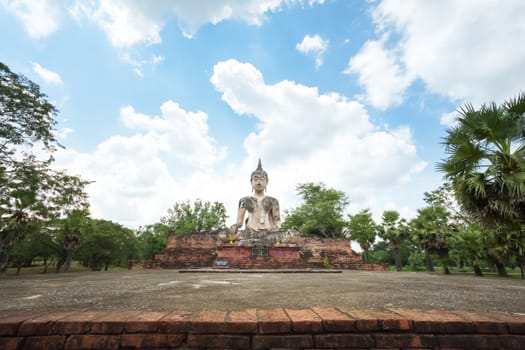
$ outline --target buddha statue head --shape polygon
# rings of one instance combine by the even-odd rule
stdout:
[[[268,183],[268,176],[267,172],[263,170],[261,160],[259,159],[258,165],[256,169],[252,172],[250,180],[252,185],[252,190],[253,190],[257,193],[264,193],[265,190]]]

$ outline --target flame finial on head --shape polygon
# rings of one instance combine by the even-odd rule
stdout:
[[[262,163],[260,158],[259,157],[258,165],[256,169],[256,170],[253,171],[251,175],[251,178],[252,180],[255,175],[261,175],[265,177],[268,182],[268,175],[266,171],[262,168]]]

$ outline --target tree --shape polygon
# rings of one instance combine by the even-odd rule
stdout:
[[[389,242],[391,249],[395,259],[396,268],[397,272],[402,271],[402,264],[400,250],[401,245],[404,240],[407,236],[408,232],[405,221],[404,219],[400,218],[400,214],[396,211],[385,211],[382,216],[382,222],[378,233],[381,238]]]
[[[42,234],[40,228],[26,233],[24,237],[14,248],[10,255],[9,265],[17,267],[17,276],[19,273],[21,267],[30,266],[35,258],[40,257],[44,260],[44,273],[47,273],[49,259],[55,254],[54,245],[50,235]]]
[[[139,251],[138,241],[133,231],[117,223],[111,221],[98,219],[91,219],[90,230],[85,233],[81,245],[76,252],[75,257],[82,261],[85,266],[89,267],[94,271],[100,271],[103,267],[106,271],[110,264],[121,266],[125,265],[131,259],[138,257]]]
[[[443,142],[448,158],[439,164],[438,168],[451,183],[457,199],[463,208],[487,227],[499,226],[504,233],[511,232],[514,239],[509,244],[513,249],[523,274],[525,267],[525,250],[523,244],[525,221],[525,92],[499,105],[492,103],[482,105],[480,109],[475,109],[470,103],[460,107],[456,126],[449,129]]]
[[[482,236],[482,228],[477,224],[472,224],[462,229],[450,238],[451,250],[450,255],[470,264],[473,268],[476,276],[483,276],[480,266],[481,261],[486,260],[486,250],[483,245]]]
[[[428,271],[434,271],[430,255],[432,253],[437,253],[441,261],[443,267],[443,271],[446,275],[450,273],[448,266],[449,262],[449,247],[448,240],[452,234],[454,227],[449,221],[449,212],[443,207],[439,205],[432,205],[418,210],[418,216],[410,222],[412,240],[422,249],[425,251],[425,259]]]
[[[192,206],[189,201],[178,203],[175,204],[173,208],[168,209],[168,215],[162,218],[161,219],[161,223],[169,228],[170,232],[179,233],[186,233],[199,232],[222,229],[226,227],[226,210],[223,203],[217,202],[211,203],[207,201],[204,202],[199,199],[197,199]]]
[[[55,221],[54,230],[55,230],[54,234],[56,245],[58,260],[56,268],[56,272],[67,272],[71,265],[73,254],[81,245],[82,240],[84,236],[90,233],[93,228],[91,225],[91,220],[87,211],[83,210],[77,210],[70,213],[66,218],[60,219]]]
[[[349,202],[345,193],[331,188],[326,188],[323,183],[306,183],[297,185],[297,191],[303,200],[303,204],[296,208],[286,212],[286,217],[281,226],[284,229],[294,229],[299,231],[304,234],[314,234],[325,237],[344,237],[344,230],[346,223],[343,217],[343,212],[346,206]]]
[[[358,242],[363,250],[363,260],[365,263],[369,263],[369,250],[373,243],[374,243],[378,228],[373,219],[371,213],[369,209],[365,209],[357,214],[353,215],[348,215],[349,219],[347,229],[348,227],[348,232],[352,240],[354,240]]]
[[[55,138],[53,129],[56,123],[53,118],[57,113],[55,107],[47,101],[47,97],[41,93],[38,85],[23,76],[11,72],[8,67],[0,62],[0,275],[5,273],[10,253],[25,235],[36,227],[44,228],[53,219],[66,215],[73,210],[87,210],[88,203],[84,188],[87,183],[78,178],[50,169],[53,159],[51,154],[59,145]],[[32,152],[32,147],[39,145],[50,156],[45,160],[39,160]]]
[[[137,233],[140,249],[140,255],[142,259],[148,260],[152,260],[155,256],[155,255],[166,247],[167,239],[169,231],[169,227],[161,223],[157,223],[152,225],[148,225],[144,227],[139,228],[136,233]]]

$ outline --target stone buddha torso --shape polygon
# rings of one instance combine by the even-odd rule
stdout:
[[[280,214],[279,203],[277,199],[269,196],[265,196],[261,198],[257,198],[253,196],[240,198],[239,205],[239,210],[245,209],[248,213],[248,216],[245,222],[245,227],[253,230],[276,230],[279,228],[280,220]]]

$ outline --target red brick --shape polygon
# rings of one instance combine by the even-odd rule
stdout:
[[[24,344],[24,350],[35,350],[62,349],[64,345],[66,338],[65,336],[35,336],[33,337],[26,337]]]
[[[17,335],[19,326],[25,321],[29,319],[33,318],[37,316],[34,312],[15,312],[17,313],[3,315],[0,319],[0,336],[13,336]]]
[[[525,340],[525,336],[519,335],[498,335],[498,340],[502,349],[518,349],[522,350],[524,348]]]
[[[0,337],[0,349],[7,350],[14,350],[18,349],[21,345],[24,338],[20,337]]]
[[[510,332],[510,333],[519,334],[525,334],[525,317],[520,315],[514,315],[498,313],[492,313],[494,314],[490,314],[490,316],[502,321],[505,321],[507,325]]]
[[[103,313],[94,311],[92,312],[84,312],[74,313],[60,320],[57,320],[55,324],[55,333],[60,335],[65,334],[67,335],[72,334],[83,334],[88,333],[91,327],[91,321],[96,318],[101,316]]]
[[[243,349],[250,349],[250,336],[232,335],[222,335],[216,334],[212,335],[208,334],[189,334],[187,337],[187,343],[186,343],[188,347],[202,348],[206,348],[208,349],[213,348],[222,349],[220,348]]]
[[[338,308],[343,312],[347,314],[356,320],[356,328],[361,331],[373,331],[377,330],[396,331],[407,331],[412,329],[411,321],[406,318],[391,312],[385,312],[369,310],[364,311],[345,308]]]
[[[311,308],[322,320],[322,324],[325,331],[355,331],[356,329],[355,320],[335,309],[331,308]]]
[[[259,329],[259,334],[280,333],[286,333],[291,331],[291,321],[283,309],[276,309],[272,310],[257,310],[258,323]]]
[[[470,321],[463,318],[456,314],[449,312],[435,311],[435,310],[423,312],[400,309],[394,309],[393,311],[402,316],[412,320],[414,325],[414,329],[419,333],[476,333],[476,326]]]
[[[498,336],[492,335],[472,334],[467,335],[438,335],[437,337],[438,343],[441,348],[451,348],[480,349],[496,349],[500,347]]]
[[[184,333],[189,331],[191,326],[192,321],[195,316],[193,312],[183,311],[176,311],[165,316],[158,321],[159,332],[166,333]]]
[[[138,312],[137,314],[129,317],[128,318],[125,324],[125,328],[126,332],[132,333],[136,333],[143,332],[141,333],[150,332],[156,332],[158,329],[158,321],[162,318],[167,315],[166,313],[156,312]]]
[[[492,314],[485,314],[474,312],[456,312],[459,316],[471,322],[475,325],[477,333],[492,334],[503,334],[508,333],[507,324],[503,321],[498,319],[490,316]]]
[[[313,340],[311,335],[255,335],[252,340],[253,341],[252,346],[253,349],[261,349],[288,348],[292,349],[305,348],[309,348],[313,347]]]
[[[180,346],[184,342],[185,338],[185,334],[123,334],[120,339],[120,343],[121,347],[128,348],[171,348]]]
[[[225,323],[227,312],[225,311],[200,311],[195,317],[191,325],[191,332],[195,334],[205,334],[224,333],[226,328]]]
[[[113,312],[101,313],[98,317],[93,320],[90,330],[90,333],[95,334],[121,334],[124,328],[124,324],[126,320],[129,315],[130,314],[126,312],[115,311]]]
[[[436,344],[436,338],[432,335],[425,335],[403,334],[381,334],[374,334],[375,343],[378,348],[384,347],[385,348],[433,348]]]
[[[225,333],[257,333],[257,313],[255,309],[250,309],[242,311],[231,311],[227,314],[226,319],[226,325]]]
[[[288,315],[292,322],[292,330],[295,332],[319,332],[323,329],[322,325],[322,321],[320,317],[310,309],[302,310],[285,309],[285,311]]]
[[[374,347],[374,342],[373,338],[369,335],[359,334],[321,334],[319,335],[314,335],[314,343],[315,347],[320,348],[370,348]]]
[[[72,335],[68,337],[65,346],[65,350],[75,350],[104,349],[119,349],[120,337],[119,335]]]
[[[54,329],[56,321],[64,318],[72,314],[70,313],[50,313],[34,317],[25,321],[19,326],[18,333],[19,336],[28,336],[49,335],[56,334]]]

